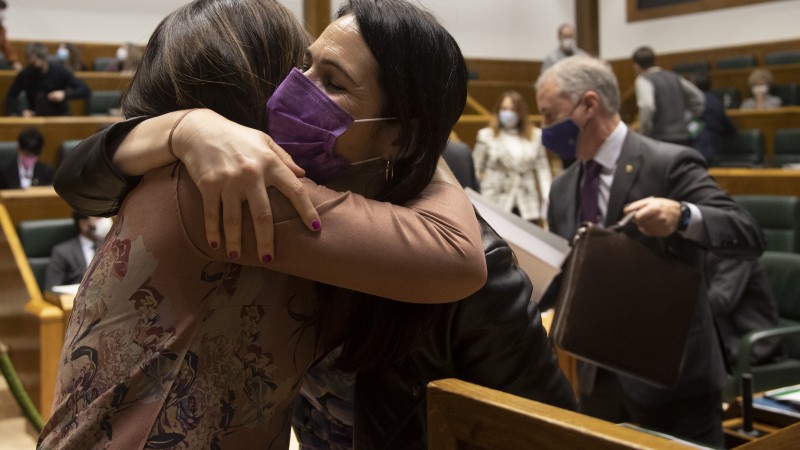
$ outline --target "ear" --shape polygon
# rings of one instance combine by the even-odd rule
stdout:
[[[400,139],[401,125],[399,120],[392,120],[381,123],[381,129],[379,135],[379,140],[378,145],[380,156],[387,161],[394,161],[400,149]]]
[[[599,110],[600,105],[600,101],[599,96],[595,91],[588,91],[585,96],[583,101],[585,102],[586,106],[587,114],[591,116],[597,114]]]

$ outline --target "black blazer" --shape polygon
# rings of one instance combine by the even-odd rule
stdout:
[[[51,254],[51,259],[46,271],[45,286],[45,290],[50,290],[53,286],[79,283],[82,279],[87,269],[87,264],[79,238],[77,236],[53,247]]]
[[[13,158],[13,161],[2,169],[0,173],[0,189],[17,189],[21,188],[17,158]],[[55,172],[50,166],[40,161],[37,161],[33,173],[32,186],[41,186],[52,185],[54,180]]]
[[[560,368],[542,324],[537,304],[531,301],[532,286],[528,277],[518,265],[510,248],[479,215],[488,272],[487,284],[474,294],[458,302],[447,304],[444,312],[414,347],[408,357],[395,367],[363,371],[358,374],[355,389],[354,425],[353,436],[355,449],[427,449],[426,386],[430,381],[452,377],[574,411],[576,403],[572,389]]]
[[[694,149],[656,141],[629,130],[621,150],[610,194],[606,220],[606,225],[610,225],[622,218],[624,205],[649,196],[668,198],[695,204],[702,213],[706,237],[701,243],[684,239],[678,232],[664,239],[644,236],[631,222],[623,231],[656,252],[669,251],[681,260],[698,268],[702,267],[703,248],[728,257],[755,258],[762,252],[765,244],[760,228],[749,214],[720,189],[708,174],[704,159]],[[721,389],[725,380],[724,361],[714,327],[705,287],[707,283],[702,283],[689,334],[682,373],[675,389],[660,389],[625,376],[618,376],[623,389],[643,403],[654,404],[710,393]],[[550,194],[548,220],[551,231],[569,239],[574,235],[578,224],[577,213],[581,164],[574,164],[565,170],[553,183]],[[596,366],[578,363],[579,387],[582,393],[592,393]]]

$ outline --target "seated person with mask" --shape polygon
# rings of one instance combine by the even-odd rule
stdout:
[[[52,185],[55,173],[53,168],[39,160],[44,143],[44,138],[37,128],[28,128],[21,131],[18,137],[17,157],[0,169],[0,189],[12,189],[27,188],[33,186],[43,186]]]
[[[78,235],[55,246],[51,253],[51,260],[46,271],[45,286],[45,291],[51,290],[53,286],[75,284],[80,283],[97,249],[114,223],[110,218],[87,216],[73,211],[73,217],[78,231]]]

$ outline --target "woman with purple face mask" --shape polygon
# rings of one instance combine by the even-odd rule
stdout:
[[[545,204],[548,198],[552,174],[546,151],[541,142],[541,130],[533,126],[528,119],[528,106],[521,94],[516,91],[506,91],[498,99],[489,126],[478,131],[473,157],[477,174],[481,184],[481,193],[495,202],[506,211],[514,212],[529,221],[543,225],[544,219]]]
[[[109,446],[123,448],[186,446],[190,448],[285,447],[288,443],[288,410],[304,371],[329,345],[343,341],[335,327],[317,333],[318,324],[343,324],[353,302],[338,302],[345,290],[330,291],[328,284],[360,291],[367,301],[374,295],[409,302],[436,303],[458,300],[480,288],[487,277],[480,230],[468,199],[439,158],[450,130],[463,109],[466,95],[466,69],[454,40],[420,57],[438,61],[411,83],[383,72],[351,16],[342,17],[310,48],[296,20],[274,0],[197,0],[169,15],[154,32],[122,107],[129,120],[87,140],[61,170],[59,190],[79,211],[117,213],[120,218],[102,245],[79,290],[66,336],[52,415],[40,438],[40,448]],[[282,120],[296,123],[298,133],[274,133],[287,148],[301,149],[310,171],[346,166],[329,184],[341,193],[290,174],[301,172],[261,130]],[[121,143],[113,161],[120,162],[133,150],[132,164],[118,166],[125,174],[169,164],[149,171],[138,181],[119,176],[104,151]],[[259,152],[223,154],[208,151],[216,146],[242,148],[243,141]],[[289,174],[272,180],[289,198],[264,189],[265,174]],[[81,179],[90,186],[83,198],[65,190]],[[295,72],[276,90],[279,80],[306,57],[305,75]],[[291,109],[298,98],[322,109],[304,117],[311,108]],[[220,182],[233,166],[245,179]],[[274,219],[275,236],[254,229]],[[452,94],[421,103],[448,86]],[[323,130],[312,136],[304,130],[308,122]],[[239,210],[245,199],[254,219]],[[412,100],[425,107],[403,110]],[[187,165],[177,164],[171,152],[183,158]],[[219,216],[224,218],[224,236],[219,230]],[[369,201],[359,193],[387,201]]]

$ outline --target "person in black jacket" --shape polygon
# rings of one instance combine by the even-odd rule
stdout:
[[[28,66],[17,74],[8,91],[6,99],[6,113],[13,116],[20,115],[24,117],[69,115],[69,100],[84,98],[88,98],[90,94],[90,89],[83,81],[77,78],[67,69],[57,64],[50,64],[47,59],[48,53],[44,44],[38,43],[29,44],[26,52],[29,62]],[[26,109],[21,109],[17,98],[21,92],[25,93],[27,104]]]
[[[305,377],[300,397],[296,400],[293,421],[296,436],[304,448],[351,449],[427,449],[426,385],[431,381],[447,378],[456,378],[570,410],[576,409],[576,401],[570,385],[559,367],[542,324],[537,304],[531,301],[532,286],[528,277],[518,265],[511,249],[479,215],[488,272],[487,282],[478,292],[458,302],[447,304],[429,329],[418,338],[405,357],[396,363],[353,372],[339,371],[333,368],[337,354],[332,354],[313,368]]]
[[[27,188],[31,186],[44,186],[53,184],[55,172],[53,168],[39,160],[44,143],[44,138],[38,129],[31,127],[22,130],[18,136],[18,155],[5,166],[0,168],[0,189],[12,189]]]

